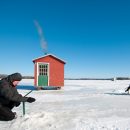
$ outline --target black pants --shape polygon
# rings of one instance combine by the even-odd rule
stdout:
[[[14,119],[15,118],[15,114],[10,110],[13,109],[14,106],[18,106],[21,104],[17,102],[18,103],[14,102],[11,102],[7,105],[6,105],[2,106],[4,105],[0,106],[0,121],[9,121]]]

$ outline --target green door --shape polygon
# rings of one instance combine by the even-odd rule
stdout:
[[[38,86],[48,86],[48,64],[39,64],[38,68],[39,67],[38,83]]]

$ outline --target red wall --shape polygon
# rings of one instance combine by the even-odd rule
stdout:
[[[37,65],[38,64],[34,63],[34,85],[37,86]]]
[[[49,63],[49,86],[60,86],[58,87],[64,86],[64,63],[63,63],[60,61],[50,56],[49,56],[42,58],[35,61],[36,62],[45,62]],[[36,86],[37,80],[37,66],[35,65],[34,69],[35,73],[34,71],[35,75],[34,73],[35,80],[34,78],[34,83]]]

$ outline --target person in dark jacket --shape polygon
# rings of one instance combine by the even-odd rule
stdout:
[[[14,107],[18,107],[19,106],[21,102],[27,102],[31,103],[35,101],[35,98],[29,97],[25,97],[18,93],[17,89],[16,88],[16,87],[18,84],[22,79],[22,75],[19,73],[15,73],[13,74],[7,76],[7,77],[0,80],[0,120],[3,121],[9,121],[14,119],[16,114],[16,113],[11,111]]]

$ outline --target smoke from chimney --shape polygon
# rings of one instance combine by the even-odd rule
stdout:
[[[44,54],[47,54],[47,42],[45,40],[42,29],[40,25],[37,20],[34,20],[34,23],[36,27],[40,38],[40,42],[42,50],[43,50]]]

